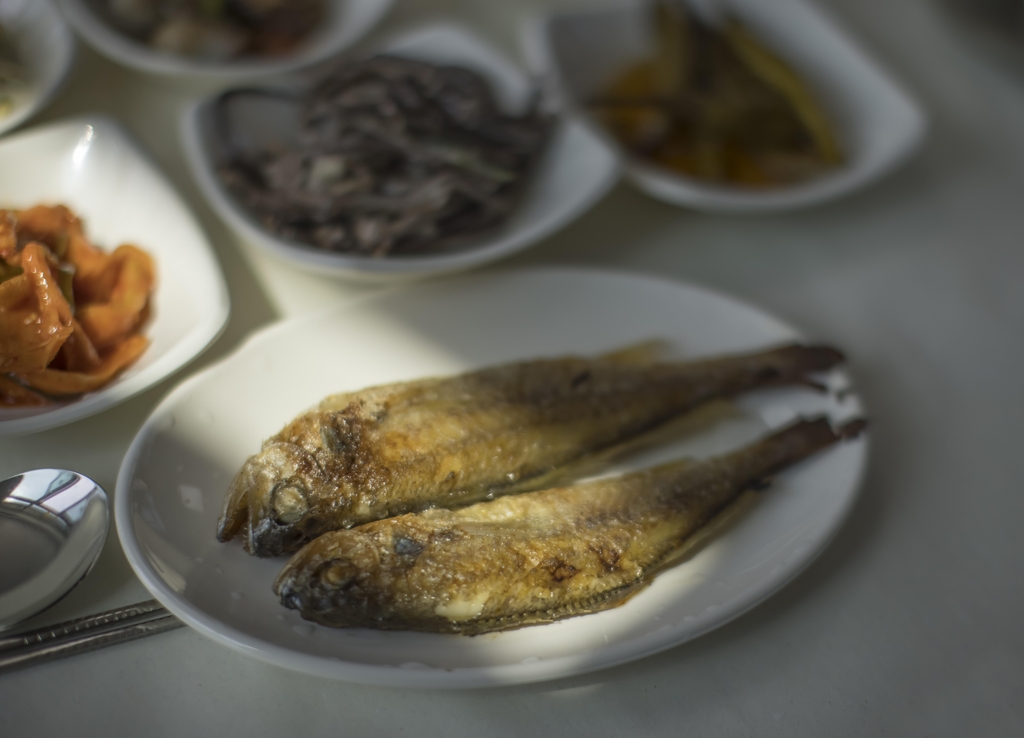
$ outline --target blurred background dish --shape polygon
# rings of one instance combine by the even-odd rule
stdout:
[[[709,48],[695,58],[704,68],[680,73],[680,77],[699,77],[699,85],[727,88],[713,100],[708,118],[719,127],[739,118],[727,109],[737,102],[773,94],[791,104],[808,131],[825,130],[830,141],[825,147],[822,136],[804,135],[818,140],[818,149],[829,153],[805,176],[778,178],[774,187],[737,186],[738,177],[708,177],[681,173],[678,169],[699,170],[690,161],[672,169],[665,166],[665,157],[637,156],[637,145],[622,146],[612,134],[602,131],[603,139],[624,157],[629,178],[645,192],[666,202],[705,210],[734,212],[784,210],[808,206],[847,194],[879,178],[906,158],[922,141],[926,127],[925,114],[900,86],[822,13],[801,0],[724,0],[710,5],[719,12],[694,16],[702,30],[700,42]],[[550,73],[564,103],[588,116],[600,128],[594,113],[609,123],[609,89],[614,94],[636,86],[636,74],[669,67],[650,60],[665,55],[667,23],[659,22],[655,3],[645,2],[607,9],[549,15],[526,39],[532,56]],[[760,121],[781,106],[750,106]],[[724,75],[711,64],[737,68]],[[693,104],[675,118],[693,117]],[[731,53],[738,58],[722,63],[723,53]],[[728,43],[714,39],[716,28]],[[748,92],[737,92],[739,78]],[[682,70],[687,59],[674,61]]]
[[[209,62],[222,62],[242,58],[266,59],[285,56],[293,52],[324,22],[328,8],[328,0],[96,0],[92,5],[108,23],[123,33],[157,51]]]
[[[940,4],[952,22],[953,28],[967,38],[979,52],[989,60],[1001,66],[1024,80],[1024,0],[941,0]]]
[[[84,220],[90,236],[99,244],[142,243],[155,262],[158,282],[149,304],[149,318],[141,330],[149,344],[139,360],[102,389],[65,401],[34,407],[0,409],[0,436],[29,433],[51,428],[100,412],[155,384],[196,357],[218,336],[228,317],[228,296],[221,272],[206,237],[179,196],[117,124],[107,118],[89,117],[50,125],[0,141],[0,204],[15,209],[42,203],[66,203]]]
[[[356,229],[358,239],[340,233],[337,247],[312,229],[278,223],[283,206],[279,201],[262,214],[251,207],[254,199],[268,200],[272,192],[254,193],[250,180],[237,184],[241,172],[239,151],[260,152],[309,147],[312,133],[301,129],[297,85],[259,91],[245,90],[206,99],[187,113],[183,121],[184,146],[191,169],[208,201],[244,241],[305,270],[363,279],[413,278],[467,269],[522,250],[576,218],[605,194],[618,178],[616,158],[589,129],[572,118],[552,118],[547,139],[533,163],[522,172],[513,197],[500,204],[502,217],[489,220],[434,249],[425,235],[392,244],[357,233],[372,219],[332,221],[332,229]],[[472,88],[481,77],[493,93],[498,115],[487,118],[490,136],[534,137],[542,131],[529,115],[539,94],[526,75],[482,40],[457,26],[438,25],[414,31],[384,46],[382,52],[433,65],[456,66],[474,73],[444,72]],[[440,184],[435,176],[460,178],[454,187],[444,186],[440,197],[447,204],[463,196],[455,190],[501,183],[509,173],[494,163],[500,160],[481,158],[487,151],[464,130],[458,147],[447,141],[409,140],[403,123],[398,143],[397,113],[389,118],[375,113],[364,120],[373,127],[370,138],[387,139],[387,158],[403,147],[419,147],[411,154],[412,164],[388,165],[408,188],[412,169],[426,170],[415,185]],[[283,156],[274,163],[306,168],[296,174],[308,180],[328,178],[330,187],[358,186],[358,172],[365,162],[354,165],[333,154],[303,163]],[[302,185],[285,205],[299,207],[302,197],[310,203],[307,208],[333,208],[349,195],[326,196],[324,188]],[[389,229],[423,203],[414,203],[369,225]],[[373,184],[368,192],[377,201],[390,196],[389,208],[404,198],[385,192],[397,178]],[[473,101],[467,111],[486,99],[466,97],[453,88],[453,95],[428,106],[435,113],[456,99]],[[382,86],[372,81],[356,90],[363,95]],[[232,164],[229,173],[236,186],[229,189],[224,180],[225,166]],[[429,225],[442,241],[444,233],[433,221]],[[414,71],[436,76],[438,71],[425,68]],[[485,197],[503,196],[499,188]],[[268,178],[262,170],[252,178]]]
[[[225,0],[166,2],[162,0],[59,0],[62,10],[76,31],[97,51],[126,66],[149,73],[181,77],[204,77],[222,80],[240,80],[290,72],[321,62],[351,46],[373,28],[389,10],[393,0],[306,0],[284,3],[273,0]]]
[[[69,28],[50,0],[0,0],[0,134],[12,129],[31,118],[53,98],[65,81],[75,56],[75,40]]]

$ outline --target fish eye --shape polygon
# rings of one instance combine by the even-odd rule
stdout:
[[[284,525],[290,525],[298,522],[305,516],[309,509],[309,505],[304,488],[300,483],[290,480],[279,484],[272,492],[271,505],[277,522]]]
[[[345,585],[354,582],[355,574],[352,567],[348,562],[336,560],[331,562],[321,570],[320,575],[321,581],[333,588],[345,588]]]

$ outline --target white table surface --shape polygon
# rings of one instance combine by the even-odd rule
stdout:
[[[863,495],[835,541],[803,575],[763,605],[710,635],[639,662],[586,676],[530,686],[459,693],[373,688],[303,676],[242,656],[187,629],[0,676],[0,736],[376,735],[455,736],[678,736],[941,736],[1024,735],[1024,451],[1024,288],[1024,85],[975,59],[925,0],[827,0],[824,4],[921,98],[933,117],[931,137],[918,157],[883,183],[842,202],[797,214],[767,217],[713,217],[664,206],[622,185],[579,221],[506,265],[585,264],[677,277],[739,295],[846,349],[873,423],[873,456]],[[130,73],[83,49],[71,83],[41,121],[101,110],[119,118],[149,149],[194,208],[214,243],[228,279],[234,311],[227,331],[203,358],[156,388],[105,414],[51,432],[0,442],[0,477],[42,465],[76,468],[112,490],[123,452],[148,412],[182,377],[231,351],[247,333],[271,321],[339,300],[354,290],[242,258],[238,245],[203,203],[184,168],[177,137],[177,112],[201,89]],[[30,624],[43,624],[147,598],[112,533],[95,571],[63,601]],[[437,14],[456,14],[512,51],[519,17],[542,1],[405,0],[386,26],[391,30]]]

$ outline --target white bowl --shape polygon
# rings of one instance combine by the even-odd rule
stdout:
[[[24,65],[29,83],[26,91],[18,95],[15,107],[11,114],[0,119],[0,135],[18,126],[37,113],[53,98],[65,81],[75,56],[76,45],[73,34],[50,0],[0,0],[0,22],[13,39],[19,62]]]
[[[590,123],[605,142],[623,157],[628,177],[643,191],[665,202],[709,211],[744,212],[787,210],[818,204],[852,192],[880,178],[906,159],[921,144],[926,132],[926,115],[900,85],[821,11],[803,0],[722,0],[717,3],[747,24],[771,49],[787,60],[813,89],[834,121],[848,160],[835,171],[800,184],[769,190],[755,190],[711,184],[643,162],[629,155],[595,122]],[[649,4],[631,3],[625,6],[552,15],[529,27],[525,40],[534,62],[551,73],[553,85],[569,109],[577,109],[625,65],[645,55],[652,46]]]
[[[215,123],[216,96],[200,102],[184,114],[182,125],[184,148],[192,171],[207,200],[245,242],[307,271],[367,280],[421,277],[463,270],[505,257],[529,246],[563,227],[597,202],[619,178],[616,156],[584,125],[572,119],[559,119],[522,199],[511,216],[496,230],[466,239],[459,250],[432,255],[377,258],[324,251],[313,247],[287,241],[268,231],[225,189],[215,169],[226,157]],[[458,27],[446,25],[417,30],[384,46],[383,51],[436,63],[460,65],[479,72],[491,83],[500,104],[510,112],[525,110],[533,93],[530,80],[521,70],[477,37]],[[294,120],[280,114],[275,102],[253,97],[245,114],[236,117],[241,135],[251,142],[287,140],[294,129]]]
[[[217,262],[202,230],[170,184],[116,123],[104,117],[88,117],[50,125],[0,141],[0,207],[24,208],[41,203],[64,203],[84,219],[88,237],[107,251],[126,241],[136,244],[155,257],[158,284],[151,303],[151,318],[144,332],[151,342],[143,356],[106,388],[74,400],[40,408],[0,409],[0,436],[35,432],[60,425],[103,411],[160,381],[201,353],[222,330],[229,312],[228,293]]]
[[[477,275],[373,293],[326,312],[296,318],[262,329],[227,359],[185,381],[162,402],[139,431],[120,467],[114,499],[117,530],[128,561],[145,586],[173,613],[205,635],[250,656],[319,676],[400,687],[470,688],[544,680],[586,672],[633,660],[700,636],[748,610],[784,586],[824,548],[852,506],[866,465],[868,437],[846,443],[779,475],[749,513],[690,560],[659,575],[651,586],[621,607],[563,621],[478,637],[317,627],[281,605],[270,586],[288,558],[260,559],[247,555],[239,542],[219,543],[214,535],[226,488],[246,457],[293,417],[328,394],[417,377],[446,375],[516,360],[575,353],[591,355],[655,337],[666,339],[684,359],[742,351],[801,339],[793,329],[751,306],[698,287],[647,277],[591,270],[543,269]],[[684,440],[629,459],[619,470],[642,468],[677,458],[699,458],[740,447],[799,416],[828,415],[839,423],[862,413],[844,372],[835,369],[822,378],[836,393],[782,387],[746,395],[736,401],[737,414]]]
[[[359,40],[379,22],[392,6],[394,0],[328,0],[329,12],[327,19],[294,53],[276,58],[245,58],[224,62],[205,61],[158,51],[126,35],[110,25],[96,10],[97,0],[58,0],[67,19],[88,44],[102,54],[127,67],[154,74],[181,77],[202,77],[223,80],[236,80],[258,78],[294,71],[315,64],[339,53]]]

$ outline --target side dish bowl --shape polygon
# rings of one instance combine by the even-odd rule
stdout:
[[[78,34],[98,52],[123,65],[144,72],[174,77],[211,78],[224,81],[258,78],[295,71],[312,65],[334,56],[355,43],[371,30],[389,11],[394,0],[327,0],[328,12],[326,20],[294,52],[276,57],[244,57],[222,62],[202,60],[158,51],[114,28],[98,12],[97,5],[100,0],[58,0],[65,15]]]
[[[17,93],[13,111],[0,119],[0,135],[24,123],[42,109],[57,93],[65,81],[75,58],[76,44],[73,34],[61,15],[50,0],[0,0],[0,22],[12,39],[19,63],[24,66],[28,83],[25,91]]]
[[[225,187],[216,170],[226,160],[226,149],[217,124],[217,96],[199,102],[183,116],[182,132],[187,159],[201,190],[213,207],[247,244],[307,271],[366,280],[379,280],[420,277],[462,270],[500,259],[531,245],[569,223],[596,203],[619,178],[617,159],[587,127],[572,118],[557,119],[551,136],[514,212],[499,228],[466,238],[458,248],[434,254],[376,257],[331,252],[285,240],[262,227]],[[438,64],[460,65],[480,73],[491,85],[498,101],[509,113],[525,109],[534,93],[529,77],[483,41],[459,27],[447,25],[420,29],[386,44],[380,51]],[[252,95],[244,112],[234,117],[241,137],[253,142],[282,142],[294,138],[294,116],[281,115],[279,99]]]
[[[723,0],[715,5],[739,18],[759,39],[791,65],[815,93],[833,121],[847,161],[832,172],[796,185],[767,189],[747,189],[713,184],[644,162],[628,154],[584,111],[585,103],[624,66],[643,57],[653,45],[649,4],[635,2],[606,9],[577,11],[551,15],[528,27],[525,40],[532,63],[551,75],[553,85],[566,109],[578,112],[623,160],[628,178],[645,193],[669,203],[709,211],[734,212],[782,211],[815,205],[854,192],[888,173],[909,157],[926,136],[926,114],[901,86],[824,13],[803,0]]]
[[[148,158],[116,123],[104,117],[90,117],[56,123],[0,141],[0,207],[23,208],[42,203],[67,205],[83,219],[90,239],[108,251],[125,242],[137,244],[154,257],[158,283],[150,304],[150,318],[143,331],[151,343],[140,359],[103,389],[72,400],[34,408],[0,409],[0,436],[41,431],[98,413],[148,388],[192,360],[214,340],[226,322],[230,305],[227,290],[218,264],[207,239],[182,200]]]

